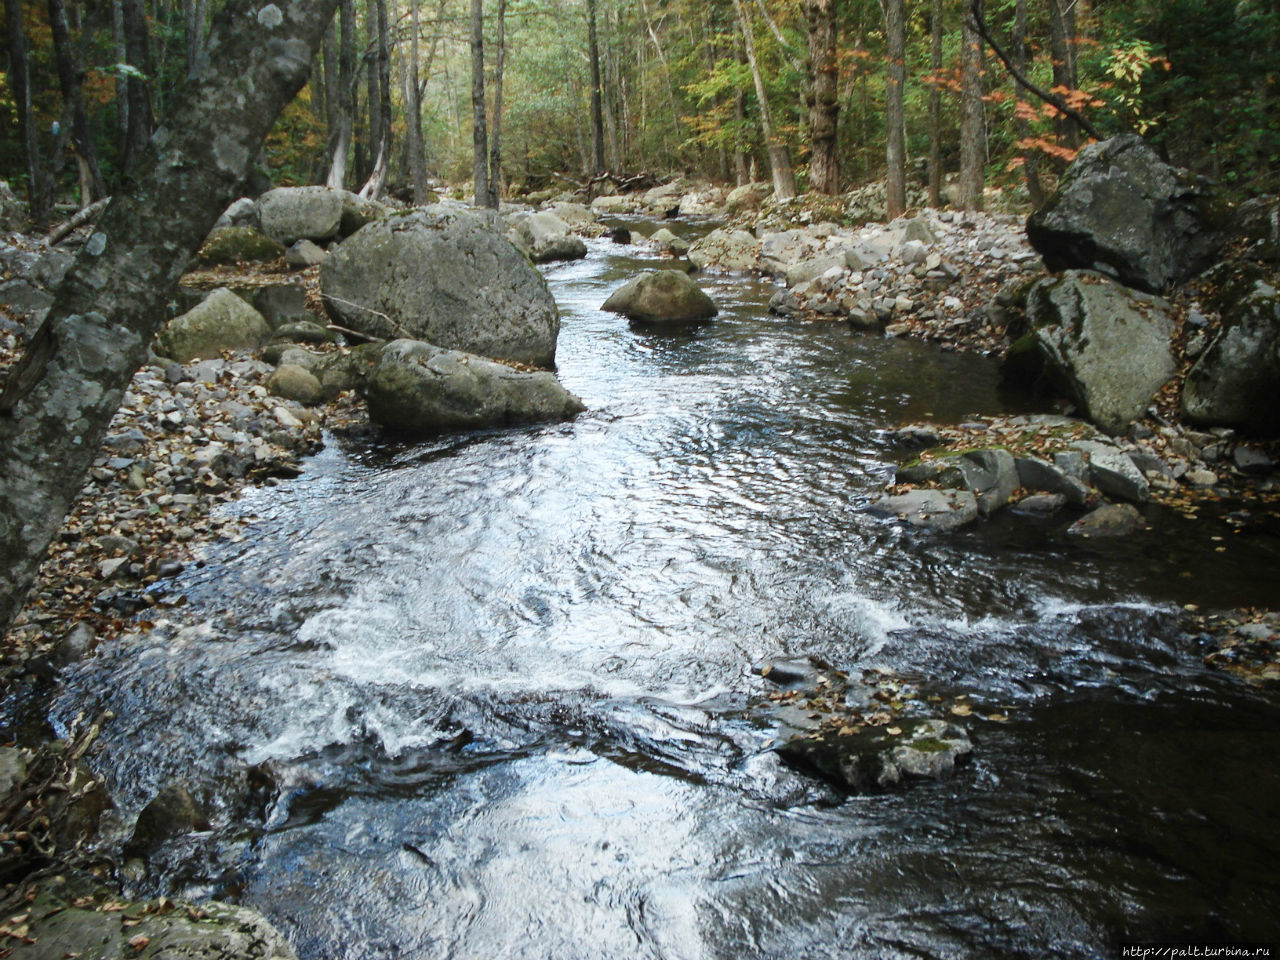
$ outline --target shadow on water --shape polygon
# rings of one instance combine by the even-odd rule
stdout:
[[[598,306],[623,278],[660,260],[595,241],[588,259],[547,270],[563,313],[558,372],[591,410],[573,423],[356,449],[334,441],[296,482],[247,492],[234,508],[257,519],[246,541],[221,545],[173,585],[190,599],[184,618],[212,628],[126,638],[68,673],[54,716],[63,723],[89,703],[117,711],[100,764],[130,814],[172,777],[194,779],[219,803],[214,831],[169,843],[142,889],[241,897],[286,929],[302,957],[1106,957],[1121,937],[1277,938],[1280,754],[1276,699],[1199,668],[1194,642],[1181,634],[1178,604],[1266,602],[1277,570],[1277,530],[1251,527],[1215,554],[1215,519],[1194,525],[1151,511],[1151,530],[1124,544],[1069,544],[1055,525],[997,521],[946,539],[870,518],[863,507],[893,473],[885,431],[903,420],[1035,409],[1034,401],[1001,393],[991,360],[768,316],[769,283],[734,277],[702,278],[723,308],[716,322],[672,336],[638,332]],[[779,764],[743,708],[763,690],[749,665],[775,656],[818,656],[847,668],[887,667],[942,694],[971,693],[976,760],[954,780],[846,802]],[[247,768],[272,785],[265,803],[251,810],[238,796]]]

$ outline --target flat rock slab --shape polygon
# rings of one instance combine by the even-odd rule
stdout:
[[[975,495],[969,490],[945,490],[923,489],[910,491],[903,494],[883,497],[869,508],[872,513],[904,520],[914,526],[940,530],[953,530],[973,522],[978,517],[978,505]]]

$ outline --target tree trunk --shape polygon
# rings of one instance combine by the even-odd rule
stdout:
[[[86,206],[106,194],[98,164],[96,147],[90,132],[82,91],[83,73],[78,65],[63,0],[49,0],[47,5],[62,99],[72,116],[72,140],[78,163],[82,163],[86,169],[90,193],[81,195],[81,207]]]
[[[505,30],[506,0],[498,0],[496,44],[497,48],[494,75],[494,102],[489,154],[489,187],[496,201],[502,196],[502,164],[501,131],[503,104],[503,86],[505,63]]]
[[[1050,28],[1050,46],[1052,66],[1053,86],[1073,90],[1077,87],[1074,15],[1074,4],[1067,0],[1048,0]],[[1066,115],[1055,118],[1055,126],[1059,140],[1064,146],[1075,147],[1080,143],[1078,128]]]
[[[597,175],[603,172],[605,167],[604,152],[604,130],[600,63],[597,30],[596,0],[587,0],[588,24],[588,47],[591,84],[590,101],[592,124],[592,174]]]
[[[8,84],[16,107],[23,148],[27,180],[27,189],[30,217],[36,224],[43,224],[48,217],[47,194],[44,187],[44,172],[40,163],[37,134],[31,100],[28,52],[20,0],[4,0],[9,68],[7,72]]]
[[[126,89],[129,115],[121,167],[126,171],[144,154],[154,129],[154,121],[149,83],[154,76],[147,25],[141,0],[123,0],[123,23],[127,63],[143,76],[127,76]]]
[[[959,206],[963,209],[981,209],[983,198],[985,150],[984,137],[984,109],[980,61],[981,55],[979,39],[971,24],[970,18],[965,16],[962,39],[962,86],[963,112],[961,128],[961,144],[960,173],[958,186]]]
[[[755,50],[750,24],[744,12],[741,0],[732,0],[757,95],[762,130],[770,164],[775,196],[779,199],[788,199],[795,196],[796,192],[793,169],[786,144],[776,137],[767,95]]]
[[[420,25],[419,0],[410,0],[411,28],[409,75],[410,90],[406,91],[407,135],[409,150],[409,163],[415,204],[421,205],[427,202],[429,195],[429,188],[424,137],[422,127],[422,91],[420,83]]]
[[[0,539],[0,631],[8,627],[20,609],[47,548],[79,492],[124,392],[165,319],[165,307],[190,259],[222,211],[235,198],[275,118],[306,81],[312,56],[338,0],[282,0],[262,8],[250,0],[228,0],[215,19],[210,46],[219,50],[205,71],[181,89],[167,118],[163,154],[151,143],[113,200],[55,294],[54,304],[23,356],[11,370],[0,400]]]
[[[498,208],[498,199],[489,182],[488,149],[486,118],[483,39],[483,0],[471,0],[471,44],[473,140],[474,202],[477,207]]]
[[[371,173],[358,195],[365,198],[376,199],[383,193],[388,175],[392,148],[392,119],[390,63],[389,19],[386,0],[376,0],[369,4],[375,29],[371,62],[372,74],[370,114],[370,146],[374,158]]]
[[[929,181],[928,186],[929,204],[936,208],[941,206],[942,171],[941,166],[941,88],[940,84],[943,61],[943,19],[942,0],[932,0],[931,11],[931,25],[930,62],[933,80],[930,86],[928,101],[928,117],[930,144],[929,159]]]
[[[839,165],[837,147],[839,115],[837,37],[838,0],[806,0],[805,11],[808,29],[810,77],[810,135],[812,154],[810,163],[809,186],[810,191],[831,195],[839,194]]]
[[[1016,0],[1014,33],[1012,39],[1014,65],[1021,74],[1026,75],[1028,57],[1027,42],[1027,0]],[[1039,151],[1032,149],[1027,149],[1022,152],[1024,177],[1032,205],[1037,208],[1043,205],[1045,198],[1039,175]],[[1029,121],[1019,116],[1014,127],[1020,141],[1029,137]]]
[[[734,118],[737,129],[735,134],[733,156],[735,182],[737,186],[742,186],[749,182],[750,174],[747,153],[744,148],[742,132],[746,124],[745,92],[739,88],[735,90],[734,99]]]
[[[905,66],[905,14],[903,0],[886,0],[885,11],[887,50],[887,63],[885,113],[887,130],[886,145],[886,199],[887,219],[892,220],[904,215],[906,207],[905,179],[906,175],[904,102]]]
[[[330,164],[326,184],[335,189],[345,189],[353,136],[355,87],[356,81],[355,35],[356,23],[354,0],[340,0],[340,17],[341,35],[339,59],[337,109],[338,121],[335,129],[331,130],[329,146]]]

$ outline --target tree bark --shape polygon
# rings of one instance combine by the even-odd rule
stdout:
[[[471,53],[472,83],[471,92],[473,123],[473,148],[474,202],[476,206],[497,209],[499,199],[489,183],[488,146],[486,119],[483,39],[483,0],[471,0]]]
[[[47,194],[44,188],[44,171],[41,167],[37,135],[30,91],[30,75],[26,36],[22,17],[20,0],[4,0],[9,66],[7,73],[8,83],[17,111],[27,177],[27,189],[30,217],[36,224],[43,224],[48,217]]]
[[[928,118],[930,142],[928,195],[930,205],[936,208],[941,206],[942,171],[941,166],[941,88],[940,84],[943,61],[943,17],[942,0],[931,0],[931,21],[930,62],[933,79],[928,96]]]
[[[501,136],[503,101],[503,85],[505,65],[505,32],[506,0],[498,0],[495,67],[493,80],[494,92],[493,120],[489,140],[489,187],[496,201],[500,198],[502,191],[502,159]]]
[[[1074,4],[1069,0],[1048,0],[1050,28],[1050,44],[1053,86],[1071,90],[1077,88],[1075,45]],[[1059,115],[1055,120],[1058,137],[1064,146],[1075,147],[1080,143],[1077,129],[1066,116]]]
[[[127,63],[142,75],[142,77],[129,76],[126,80],[126,95],[128,103],[128,123],[121,165],[125,171],[144,154],[154,128],[154,121],[149,83],[154,76],[147,24],[141,0],[123,0],[123,24]]]
[[[65,105],[70,110],[72,119],[72,140],[77,159],[87,176],[81,178],[89,188],[87,195],[82,188],[81,207],[86,206],[106,193],[98,163],[96,147],[90,132],[83,96],[83,73],[77,61],[63,0],[48,0],[47,4],[61,94]]]
[[[963,109],[961,129],[961,144],[960,173],[958,186],[959,206],[963,209],[981,209],[983,200],[985,151],[984,134],[984,113],[979,40],[969,17],[965,17],[962,38],[962,87]]]
[[[1015,21],[1012,42],[1014,67],[1025,77],[1028,57],[1027,42],[1027,0],[1016,0],[1015,9]],[[1039,175],[1039,151],[1032,149],[1027,149],[1022,152],[1024,177],[1032,205],[1037,208],[1043,205],[1045,198]],[[1019,141],[1029,137],[1029,122],[1020,116],[1016,121],[1016,130]]]
[[[810,138],[812,151],[809,174],[809,190],[830,195],[839,194],[839,164],[837,146],[839,113],[837,39],[838,0],[806,0],[805,7],[809,44],[810,90]]]
[[[148,144],[55,294],[54,303],[23,357],[11,370],[0,399],[0,561],[0,630],[9,627],[20,608],[47,548],[79,492],[128,383],[146,357],[148,345],[164,323],[165,309],[189,260],[223,210],[235,198],[275,118],[306,81],[312,57],[338,0],[281,0],[265,7],[249,0],[229,0],[215,18],[209,49],[217,51],[206,70],[183,86],[166,118],[166,139]]]
[[[588,42],[591,80],[590,103],[592,123],[592,176],[603,173],[605,168],[604,149],[604,132],[600,62],[597,29],[596,0],[587,0],[588,24]]]
[[[886,143],[886,199],[887,219],[892,220],[902,216],[906,208],[905,180],[906,176],[904,100],[905,68],[905,14],[903,0],[886,0],[885,10],[887,50],[887,63],[885,113],[887,130]]]
[[[744,12],[741,0],[732,0],[757,95],[762,130],[769,159],[775,196],[779,199],[788,199],[796,195],[794,175],[787,146],[780,138],[776,137],[767,95],[752,36],[751,25]]]
[[[388,176],[392,146],[392,111],[391,96],[389,22],[386,0],[371,0],[369,5],[374,32],[371,62],[370,145],[374,159],[369,177],[359,192],[360,197],[375,199],[382,194]]]
[[[337,107],[338,123],[330,133],[329,151],[330,159],[329,173],[326,182],[331,189],[342,189],[346,187],[349,159],[353,137],[355,86],[356,82],[355,43],[356,20],[354,0],[340,0],[340,15],[341,37],[339,55]]]
[[[407,135],[409,150],[409,165],[415,204],[421,205],[427,202],[429,190],[425,144],[422,126],[422,90],[420,80],[420,23],[419,0],[410,0],[411,28],[409,74],[410,89],[406,91]]]

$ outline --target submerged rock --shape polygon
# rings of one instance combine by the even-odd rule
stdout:
[[[586,408],[579,399],[567,391],[550,372],[525,372],[479,357],[417,341],[399,340],[384,347],[363,388],[371,420],[392,431],[420,435],[459,429],[472,429],[509,424],[570,418]]]
[[[957,765],[972,753],[972,744],[965,730],[958,725],[937,719],[915,718],[898,718],[892,726],[866,727],[857,733],[797,737],[779,746],[777,751],[788,763],[816,773],[844,791],[858,793],[887,790],[913,779],[944,779],[953,773]]]
[[[717,315],[718,311],[713,301],[687,274],[675,270],[645,271],[619,288],[602,305],[603,310],[619,313],[636,322],[659,324],[707,320]]]
[[[544,279],[517,247],[478,215],[433,207],[374,222],[334,248],[321,270],[321,292],[327,309],[338,325],[387,340],[400,337],[424,340],[444,348],[547,367],[553,365],[560,318]]]

